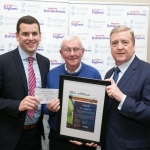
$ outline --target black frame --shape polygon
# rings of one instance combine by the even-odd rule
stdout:
[[[91,84],[104,85],[105,87],[111,84],[109,81],[96,80],[96,79],[83,78],[74,76],[60,75],[59,88],[59,93],[60,105],[60,109],[57,114],[57,122],[56,137],[58,138],[62,138],[68,140],[74,140],[79,141],[85,143],[89,143],[93,142],[98,145],[103,146],[104,142],[105,134],[106,124],[106,120],[108,108],[109,98],[107,93],[105,89],[105,93],[104,105],[103,109],[102,120],[101,119],[102,123],[101,127],[100,140],[98,141],[92,141],[87,138],[88,139],[85,139],[73,137],[66,135],[61,135],[60,133],[61,121],[62,107],[63,95],[64,81],[67,80],[81,82],[87,83]]]

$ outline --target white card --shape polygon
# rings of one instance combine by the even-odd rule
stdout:
[[[48,102],[49,101],[53,99],[58,98],[58,89],[53,89],[39,88],[35,88],[35,97],[36,97],[40,100],[40,104],[47,104]]]

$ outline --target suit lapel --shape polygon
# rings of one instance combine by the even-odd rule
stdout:
[[[23,83],[27,96],[28,94],[27,80],[26,77],[24,68],[19,52],[17,48],[15,51],[14,49],[14,52],[13,59],[17,68]]]
[[[105,78],[106,79],[111,77],[115,69],[115,67],[110,70],[109,71],[106,75]]]
[[[110,78],[112,75],[115,69],[115,67],[113,68],[106,74],[105,79]],[[108,111],[109,111],[114,101],[114,99],[110,98],[109,98]]]
[[[139,59],[135,56],[134,60],[133,61],[123,75],[119,81],[117,85],[119,87],[120,91],[126,84],[135,73],[135,71],[136,71]]]
[[[118,86],[121,91],[122,89],[130,79],[135,73],[135,71],[136,71],[139,59],[135,56],[134,60],[133,61],[123,75],[119,81],[117,85]],[[106,78],[110,78],[111,77],[113,73],[115,68],[112,68],[108,73],[106,76]],[[109,99],[109,104],[108,111],[109,111],[113,103],[114,103],[114,99],[110,98]]]

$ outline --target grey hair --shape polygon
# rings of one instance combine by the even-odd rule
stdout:
[[[129,32],[131,35],[131,39],[134,45],[135,43],[134,31],[132,31],[129,27],[122,25],[118,26],[117,26],[113,28],[110,34],[110,38],[112,34],[115,33],[122,31],[129,31]],[[110,42],[111,42],[111,41],[110,40]]]
[[[84,49],[83,45],[81,41],[78,36],[74,35],[66,35],[63,39],[62,44],[61,42],[60,48],[62,51],[63,47],[63,43],[66,41],[71,41],[75,39],[78,39],[80,43],[81,49]]]

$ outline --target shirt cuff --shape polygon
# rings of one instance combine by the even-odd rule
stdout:
[[[126,96],[125,94],[122,100],[118,106],[118,109],[121,110],[123,104],[126,98]]]

